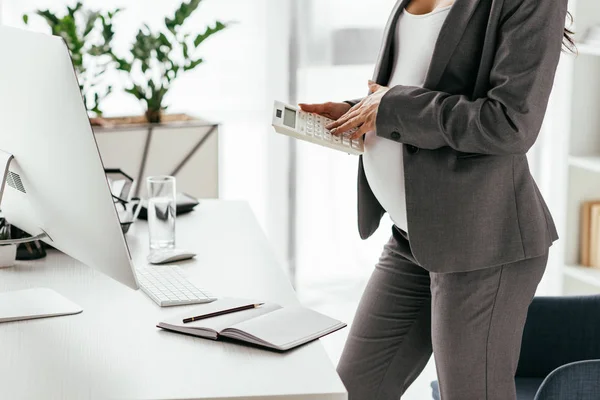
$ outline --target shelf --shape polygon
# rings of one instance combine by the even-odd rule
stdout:
[[[577,43],[576,45],[577,51],[579,54],[583,54],[596,56],[600,56],[600,44]]]
[[[584,169],[595,172],[600,172],[600,156],[589,156],[585,157],[575,156],[569,156],[569,165],[572,166]]]
[[[565,265],[564,270],[564,274],[572,278],[593,286],[600,287],[600,269],[588,267],[581,266]]]

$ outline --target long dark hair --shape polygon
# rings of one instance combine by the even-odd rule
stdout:
[[[576,52],[576,47],[575,42],[573,38],[574,33],[569,27],[565,27],[564,31],[563,46],[564,50],[565,50],[569,52]],[[573,23],[573,17],[570,11],[567,15],[569,20],[569,25],[570,27]]]

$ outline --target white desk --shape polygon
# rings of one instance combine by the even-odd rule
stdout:
[[[86,399],[90,398],[149,399],[312,399],[343,400],[347,398],[345,390],[321,344],[314,342],[287,353],[275,353],[231,343],[216,342],[163,331],[154,327],[162,318],[181,312],[183,307],[161,309],[140,291],[134,291],[58,252],[51,252],[45,260],[21,263],[16,267],[0,271],[0,291],[37,287],[52,288],[82,306],[84,313],[73,316],[0,324],[0,399]],[[264,235],[246,203],[203,201],[192,214],[180,217],[177,222],[177,245],[198,252],[197,260],[181,263],[191,281],[222,296],[240,296],[275,302],[283,305],[298,303],[293,290],[275,259]],[[136,259],[144,263],[147,246],[146,225],[135,223],[127,237]]]

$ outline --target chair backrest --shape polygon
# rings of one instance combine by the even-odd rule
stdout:
[[[521,377],[536,377],[543,378],[560,366],[574,362],[584,360],[600,359],[600,296],[587,296],[583,297],[539,297],[535,298],[529,308],[527,321],[525,326],[519,363],[516,376]]]
[[[600,396],[600,360],[590,360],[588,361],[580,361],[562,366],[555,370],[544,380],[537,393],[534,400],[562,400],[566,399],[587,400],[597,400]]]

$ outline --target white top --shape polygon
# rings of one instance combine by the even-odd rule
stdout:
[[[83,313],[70,316],[0,324],[0,341],[3,350],[0,362],[1,399],[219,399],[223,398],[341,400],[347,400],[346,391],[321,343],[317,341],[287,353],[281,354],[237,344],[213,341],[164,331],[154,326],[162,320],[198,307],[190,306],[160,308],[142,292],[131,289],[53,249],[46,259],[18,263],[14,268],[0,269],[0,292],[36,287],[51,288],[83,308]],[[189,280],[221,297],[241,297],[291,306],[299,305],[293,289],[247,203],[203,200],[194,212],[177,218],[177,241],[180,246],[198,253],[196,259],[180,263]],[[144,263],[148,248],[147,223],[138,220],[126,236],[136,263]]]
[[[442,26],[447,16],[451,6],[447,6],[435,10],[428,14],[414,15],[406,11],[401,13],[397,25],[395,36],[395,59],[392,73],[388,87],[399,85],[422,87],[432,59],[434,48]],[[379,137],[373,131],[366,134],[365,139],[365,151],[363,157],[365,173],[371,189],[381,205],[388,213],[395,225],[404,231],[408,231],[405,190],[403,155],[403,144]]]

